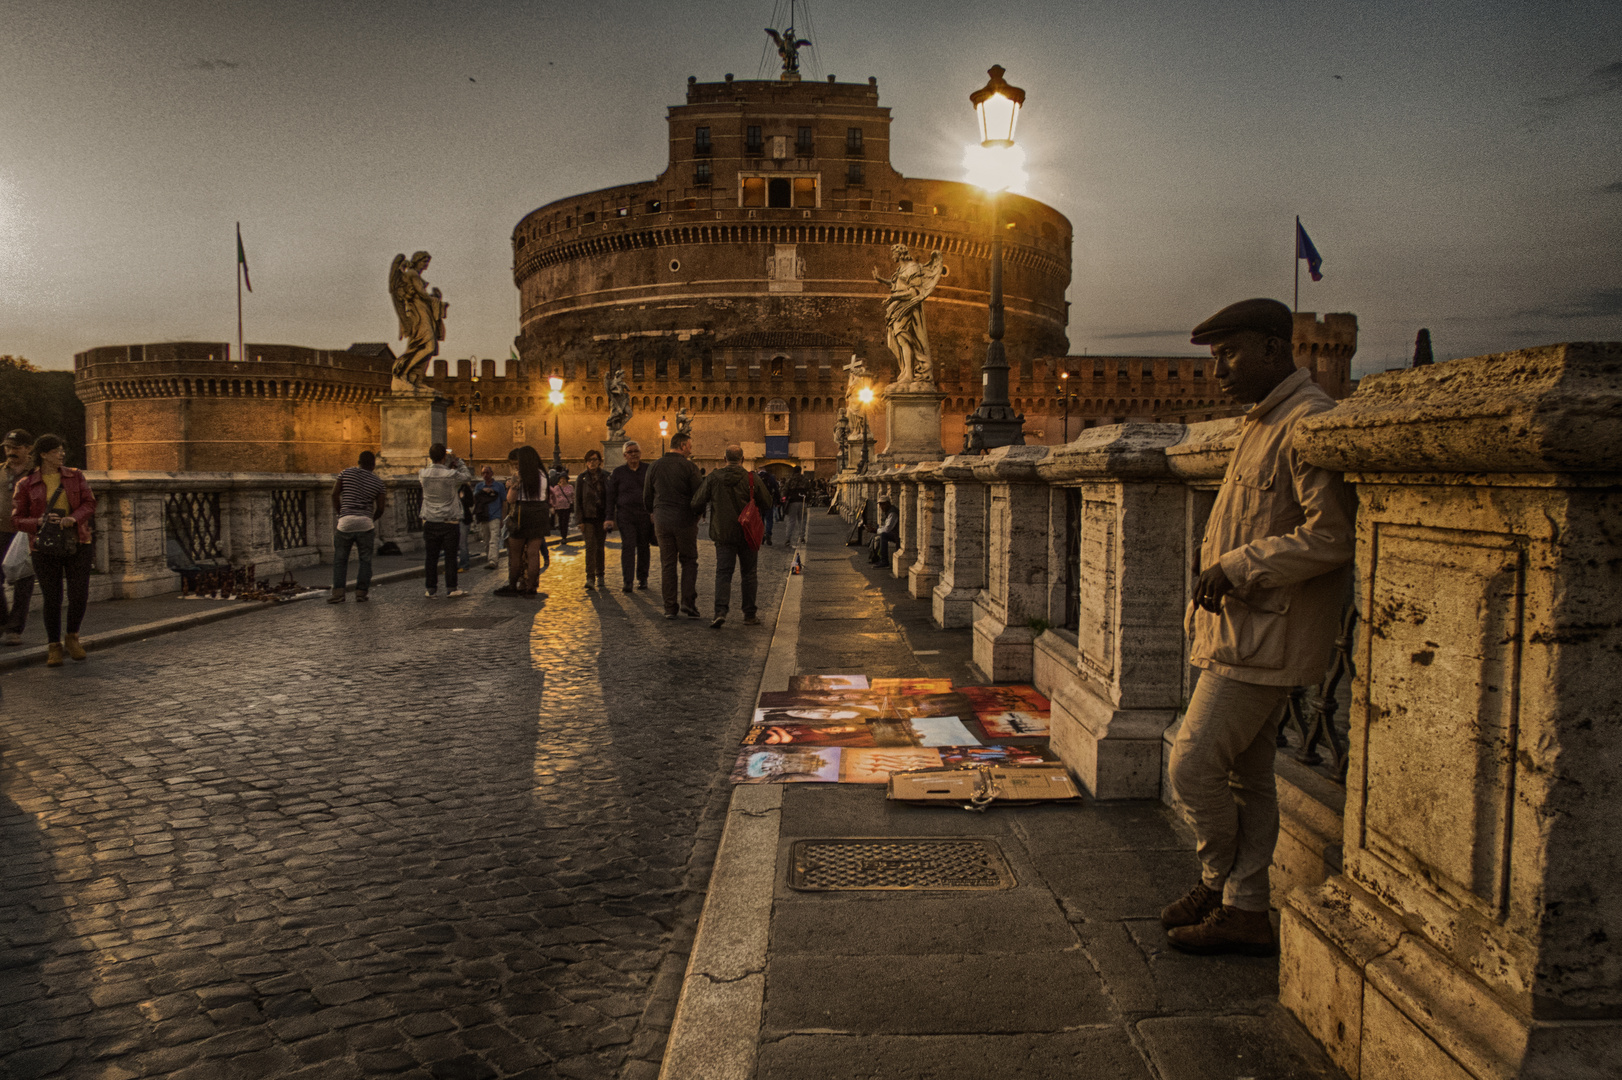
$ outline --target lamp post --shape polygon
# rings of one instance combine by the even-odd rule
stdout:
[[[1068,443],[1068,415],[1071,398],[1068,389],[1068,380],[1070,376],[1068,370],[1060,373],[1059,393],[1063,403],[1063,432],[1062,443]]]
[[[477,387],[479,381],[478,377],[472,377],[471,382],[473,388],[469,401],[461,404],[458,408],[467,415],[469,440],[468,457],[470,461],[474,458],[474,416],[481,411],[482,396]]]
[[[553,470],[562,471],[562,465],[559,420],[561,406],[564,402],[563,385],[563,378],[554,375],[549,378],[550,391],[548,397],[554,409],[554,447]]]
[[[868,448],[870,439],[869,426],[869,407],[873,400],[874,394],[870,386],[863,386],[857,394],[862,407],[862,443],[859,473],[865,473],[868,463]]]
[[[668,420],[662,417],[659,423],[659,427],[661,436],[661,457],[666,453],[666,439],[668,432]]]
[[[999,194],[1008,186],[1015,148],[1014,136],[1018,115],[1026,96],[1024,91],[1005,82],[1002,66],[991,67],[987,85],[969,95],[980,127],[981,147],[992,154],[1002,167],[1002,176],[990,175],[983,184],[988,192],[991,222],[989,327],[988,334],[990,341],[982,371],[983,399],[969,419],[964,448],[967,453],[1011,445],[1023,445],[1023,417],[1015,412],[1008,400],[1008,365],[1002,340],[1004,333],[1004,311],[1002,281],[1002,228],[999,212]]]

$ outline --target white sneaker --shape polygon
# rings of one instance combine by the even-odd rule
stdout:
[[[447,596],[451,598],[460,597],[467,595],[466,591],[460,588],[459,588],[448,591]]]
[[[437,594],[437,590],[425,590],[425,597],[430,598],[435,598]]]

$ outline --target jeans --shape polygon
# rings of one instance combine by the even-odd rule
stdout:
[[[750,548],[747,543],[735,545],[717,541],[715,545],[717,565],[714,599],[714,613],[717,618],[727,614],[730,604],[731,587],[735,560],[741,571],[742,611],[746,617],[755,615],[758,587],[758,552]]]
[[[874,561],[882,565],[888,565],[890,561],[890,548],[892,544],[899,544],[899,536],[895,533],[878,533],[875,539],[878,546],[877,557]]]
[[[797,534],[803,543],[805,536],[805,510],[806,504],[802,501],[794,501],[787,504],[785,513],[786,527],[786,544],[793,545]]]
[[[442,556],[445,564],[446,589],[454,591],[457,586],[457,565],[460,540],[460,524],[456,522],[439,522],[430,521],[422,523],[426,552],[425,588],[431,592],[438,589],[438,565]]]
[[[1171,753],[1169,772],[1173,793],[1194,830],[1204,884],[1223,893],[1223,903],[1248,911],[1269,910],[1269,871],[1279,830],[1279,812],[1274,773],[1276,735],[1291,688],[1246,683],[1202,670],[1192,694]]]
[[[23,632],[35,585],[32,573],[11,583],[0,571],[0,623],[5,631],[19,634]],[[0,531],[0,555],[9,550],[16,533]],[[13,593],[9,607],[7,603],[7,584],[12,587]]]
[[[588,581],[602,579],[605,572],[605,532],[602,520],[593,521],[581,520],[579,525],[585,549],[585,558],[586,576]]]
[[[554,508],[553,513],[557,524],[559,540],[560,543],[567,543],[568,530],[572,508]]]
[[[82,543],[74,556],[61,558],[34,552],[32,558],[36,579],[43,598],[44,619],[48,643],[60,643],[62,638],[62,618],[63,586],[65,581],[67,598],[67,634],[77,634],[87,608],[89,578],[93,557],[92,545]]]
[[[645,583],[648,579],[651,559],[650,546],[654,531],[651,517],[618,517],[616,524],[622,536],[621,559],[624,587],[630,588],[635,580]]]
[[[358,554],[357,592],[362,593],[369,591],[372,574],[372,562],[376,533],[376,528],[360,532],[334,531],[333,579],[333,590],[343,591],[346,586],[348,563],[351,547]]]
[[[660,553],[662,593],[665,611],[672,614],[678,611],[678,569],[679,573],[679,608],[696,609],[697,593],[697,522],[683,515],[671,513],[661,513],[654,516],[654,526]]]
[[[488,519],[474,523],[474,527],[479,545],[486,553],[486,564],[488,568],[494,568],[501,545],[501,521]]]

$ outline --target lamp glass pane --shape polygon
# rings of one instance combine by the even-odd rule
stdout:
[[[1014,101],[1000,93],[991,94],[975,108],[980,120],[982,141],[1013,141],[1019,107]]]

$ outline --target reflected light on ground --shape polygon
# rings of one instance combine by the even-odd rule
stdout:
[[[986,147],[975,143],[966,147],[963,161],[967,182],[992,192],[1006,190],[1018,194],[1025,194],[1028,181],[1025,165],[1026,159],[1023,147],[1016,145],[1009,147]]]

